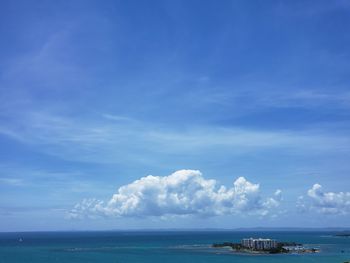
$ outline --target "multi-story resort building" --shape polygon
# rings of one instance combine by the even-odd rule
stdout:
[[[268,239],[264,239],[260,238],[256,239],[251,238],[241,239],[241,245],[244,247],[255,250],[267,250],[275,248],[277,248],[277,244],[276,240]]]

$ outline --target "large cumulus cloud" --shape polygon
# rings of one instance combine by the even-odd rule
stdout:
[[[281,191],[277,190],[273,196],[268,198],[262,198],[260,194],[260,188],[259,184],[254,184],[241,177],[235,180],[232,187],[218,186],[216,181],[212,179],[205,179],[199,170],[179,170],[168,176],[155,176],[149,175],[119,188],[109,201],[105,202],[94,199],[90,199],[84,200],[76,205],[69,213],[70,218],[91,217],[99,215],[105,216],[120,217],[172,216],[184,216],[188,215],[211,216],[227,214],[254,213],[261,215],[266,215],[279,206],[281,199]]]
[[[301,196],[298,201],[297,206],[302,211],[311,210],[316,211],[320,213],[327,214],[346,214],[350,213],[350,192],[325,192],[320,184],[314,184],[307,192],[307,197]]]

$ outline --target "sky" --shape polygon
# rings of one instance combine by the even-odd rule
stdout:
[[[238,1],[167,0],[157,1],[95,1],[91,0],[55,1],[1,0],[0,8],[0,231],[73,230],[183,228],[294,227],[350,227],[350,33],[350,4],[347,0],[323,1]]]

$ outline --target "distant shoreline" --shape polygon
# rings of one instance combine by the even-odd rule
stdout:
[[[334,236],[341,237],[350,237],[350,231],[341,231],[343,232],[339,232],[335,234],[334,235]]]

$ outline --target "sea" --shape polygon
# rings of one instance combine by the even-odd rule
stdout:
[[[34,232],[12,233],[0,233],[0,263],[47,263],[51,262],[80,263],[127,263],[139,262],[152,263],[194,263],[207,262],[220,263],[233,262],[238,263],[242,262],[247,263],[263,262],[276,263],[304,263],[308,262],[327,263],[342,263],[350,260],[350,237],[335,236],[333,232],[305,232],[285,231],[281,232],[273,231],[246,232],[242,231],[106,231],[90,232]],[[226,248],[216,249],[211,247],[212,243],[228,242],[239,242],[242,238],[253,237],[272,238],[281,241],[295,242],[320,249],[320,253],[310,254],[287,254],[257,255],[237,254]]]

